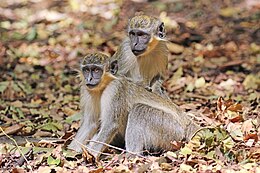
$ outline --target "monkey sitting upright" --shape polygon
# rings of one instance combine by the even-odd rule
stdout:
[[[163,21],[162,23],[158,18],[145,15],[137,15],[130,19],[128,23],[127,31],[128,37],[122,42],[117,51],[111,58],[118,60],[118,67],[119,65],[118,73],[126,76],[133,80],[133,82],[141,84],[145,87],[150,89],[154,92],[167,98],[166,92],[165,94],[162,89],[162,85],[163,77],[167,69],[168,61],[168,54],[169,52],[167,47],[165,38],[166,34]]]
[[[199,126],[193,123],[190,118],[173,103],[169,99],[165,99],[158,95],[148,91],[144,88],[134,83],[123,76],[115,76],[118,66],[116,60],[111,62],[107,56],[100,53],[86,55],[81,64],[81,108],[83,115],[80,128],[75,138],[70,145],[69,148],[79,151],[82,149],[77,141],[82,143],[86,140],[98,141],[109,144],[118,133],[125,138],[126,146],[126,150],[130,151],[139,152],[146,148],[156,148],[171,149],[170,141],[188,140],[199,127]],[[90,142],[87,146],[90,148],[93,155],[98,156],[107,147],[99,143]]]

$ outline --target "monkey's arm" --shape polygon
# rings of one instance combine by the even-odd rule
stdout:
[[[102,106],[100,117],[100,123],[101,121],[100,129],[97,134],[96,133],[92,139],[93,141],[97,141],[109,144],[114,139],[117,134],[120,134],[124,136],[125,128],[127,120],[127,116],[128,112],[127,113],[128,106],[124,97],[125,93],[122,93],[123,89],[128,89],[126,88],[122,88],[122,86],[121,81],[113,81],[105,90],[101,98],[101,108]],[[99,157],[101,153],[106,147],[106,146],[98,143],[92,142],[90,142],[88,146],[91,150],[90,151],[94,156]]]
[[[134,82],[138,83],[143,81],[143,79],[140,73],[139,68],[139,67],[136,56],[135,56],[131,50],[129,37],[124,39],[124,40],[118,48],[118,49],[115,54],[111,57],[112,61],[115,60],[119,61],[118,62],[118,72],[116,72],[120,75],[123,75],[130,79]]]
[[[151,91],[155,93],[160,95],[162,97],[167,99],[171,99],[170,98],[167,93],[164,89],[162,84],[163,82],[163,77],[159,74],[153,78],[150,83],[150,87],[149,85],[148,90],[146,86],[146,89],[149,91]]]
[[[111,112],[113,111],[107,111],[109,112],[104,112],[105,115],[101,116],[101,126],[99,132],[96,134],[94,136],[91,140],[93,141],[97,141],[108,144],[113,140],[117,133],[119,128],[119,125],[117,121],[114,116],[115,114]],[[99,157],[106,147],[105,145],[99,143],[91,142],[86,147],[90,149],[89,153],[90,151],[95,157]],[[111,117],[112,116],[114,117]]]
[[[98,128],[98,124],[93,122],[90,118],[93,117],[87,113],[84,113],[81,119],[81,122],[80,127],[75,137],[68,147],[70,149],[72,149],[78,152],[82,152],[82,151],[81,145],[83,144],[84,146],[86,138],[87,139],[91,139],[96,132],[97,132]]]
[[[114,122],[107,121],[101,125],[101,128],[98,134],[97,134],[90,140],[95,141],[97,141],[109,144],[114,138],[117,133],[116,133],[118,130],[117,124],[118,126],[118,124]],[[106,146],[102,144],[93,142],[90,142],[87,146],[87,148],[91,148],[90,149],[89,153],[90,152],[96,157],[100,157],[102,150],[103,152],[106,147]]]

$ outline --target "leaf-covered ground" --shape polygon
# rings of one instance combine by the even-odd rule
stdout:
[[[87,0],[68,0],[64,1],[44,0],[1,0],[0,7],[0,159],[0,169],[4,172],[22,172],[26,171],[45,172],[100,172],[104,171],[117,172],[160,172],[164,171],[181,172],[260,172],[260,115],[259,111],[260,87],[260,3],[256,0],[220,1],[222,0],[209,1],[205,0],[189,1],[122,1],[105,0],[101,1]],[[79,126],[79,82],[76,76],[75,70],[81,57],[88,52],[95,51],[101,51],[111,55],[116,51],[117,47],[125,36],[125,30],[128,18],[140,11],[150,15],[159,16],[165,23],[167,30],[168,46],[170,50],[168,78],[164,84],[173,101],[190,114],[202,127],[211,126],[198,131],[189,143],[182,144],[177,141],[172,141],[174,151],[165,151],[161,156],[153,156],[126,158],[124,154],[113,154],[114,150],[110,151],[112,155],[100,161],[95,161],[86,151],[82,155],[66,150],[66,146]]]

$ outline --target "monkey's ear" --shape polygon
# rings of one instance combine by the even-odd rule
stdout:
[[[166,36],[164,24],[163,22],[159,25],[158,30],[158,34],[159,38],[164,39]]]
[[[110,72],[114,75],[117,73],[118,69],[118,62],[119,61],[115,60],[111,62],[110,63]]]
[[[86,62],[85,58],[83,58],[79,60],[79,67],[81,71],[82,69],[86,64]]]

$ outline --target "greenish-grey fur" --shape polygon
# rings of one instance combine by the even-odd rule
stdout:
[[[89,89],[85,84],[83,75],[81,77],[82,81],[81,86],[81,101],[80,99],[81,110],[83,114],[80,127],[75,138],[68,147],[77,151],[81,151],[81,145],[78,143],[86,144],[86,140],[98,141],[106,143],[111,143],[113,139],[117,135],[121,136],[126,142],[126,150],[137,152],[139,152],[144,148],[157,148],[170,149],[170,141],[176,140],[189,139],[199,127],[183,112],[173,102],[147,90],[143,87],[133,82],[124,76],[119,75],[115,76],[108,71],[106,71],[102,76],[99,86]],[[97,53],[85,57],[84,65],[90,65],[94,62],[104,67],[109,66],[109,57],[103,54]],[[93,155],[98,156],[107,147],[99,143],[91,142],[87,145]],[[163,137],[167,135],[167,139]]]
[[[104,64],[106,61],[107,63],[108,57],[108,56],[104,54],[100,53],[90,53],[92,54],[88,54],[83,58],[82,65],[91,64],[99,64],[97,65]]]
[[[130,38],[127,36],[123,41],[118,48],[117,52],[111,57],[118,60],[118,74],[126,76],[134,82],[145,87],[151,88],[153,92],[163,96],[163,97],[168,98],[167,94],[161,89],[162,85],[163,77],[167,69],[168,59],[168,49],[165,38],[166,34],[163,28],[163,38],[160,38],[158,34],[159,26],[163,23],[155,17],[144,15],[137,15],[130,19],[128,23],[127,30],[128,34],[132,29],[139,29],[149,34],[152,39],[158,39],[158,44],[152,50],[148,50],[143,54],[136,56],[132,53],[130,42]],[[158,82],[151,83],[156,76],[159,75]],[[151,42],[147,44],[152,44]]]
[[[157,25],[161,22],[156,18],[151,16],[143,15],[137,15],[139,16],[135,16],[129,20],[128,30],[133,29],[145,29],[147,31],[152,32],[156,31],[157,27]]]
[[[127,78],[119,76],[109,84],[103,93],[101,100],[101,107],[105,107],[105,110],[101,111],[101,127],[99,132],[93,138],[94,141],[99,141],[107,143],[110,143],[117,133],[125,137],[126,143],[126,150],[136,152],[141,152],[145,148],[156,148],[171,149],[170,141],[188,140],[199,127],[191,121],[192,120],[173,103],[169,100],[165,99],[158,95],[148,91],[145,89],[128,80]],[[92,150],[103,151],[105,146],[93,142],[88,145]],[[95,151],[93,155],[99,155]],[[102,98],[106,96],[106,100]]]

